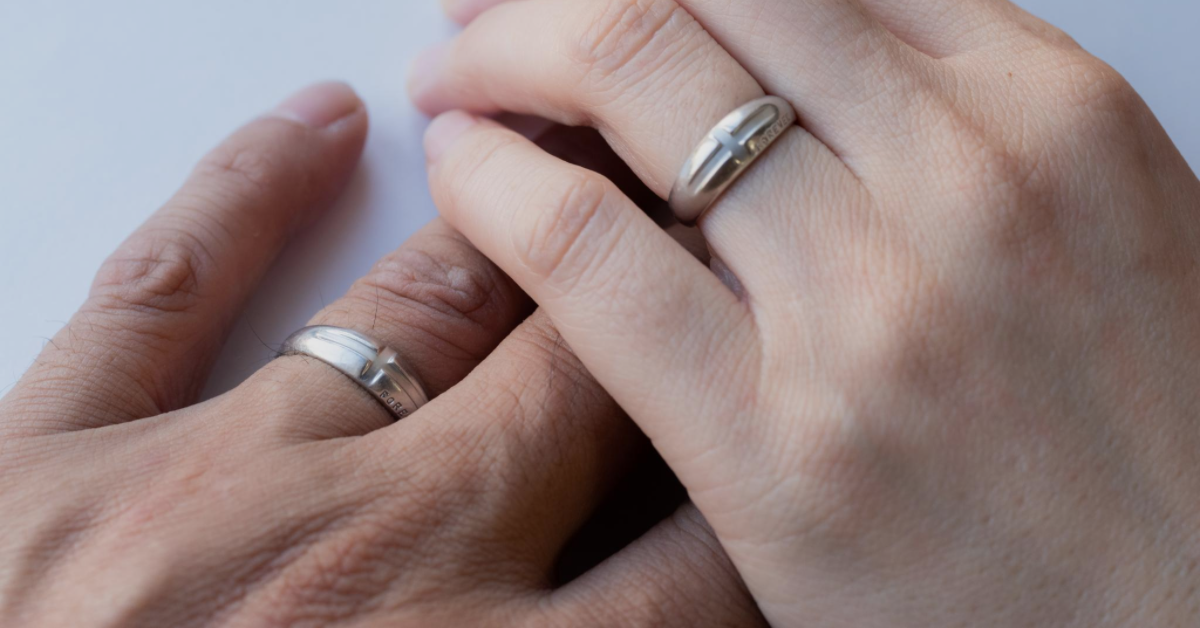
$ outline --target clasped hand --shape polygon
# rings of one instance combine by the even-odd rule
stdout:
[[[313,321],[372,332],[407,356],[436,400],[400,423],[340,374],[301,356],[277,360],[227,396],[191,406],[228,323],[285,239],[333,199],[354,166],[367,126],[361,103],[342,86],[317,86],[235,135],[101,271],[89,301],[0,407],[0,510],[10,514],[0,544],[0,614],[30,623],[185,625],[221,620],[274,624],[396,622],[424,625],[582,625],[975,626],[1187,626],[1200,617],[1200,297],[1200,183],[1130,85],[1064,34],[1003,0],[448,0],[465,32],[420,59],[411,86],[416,104],[436,116],[426,140],[431,186],[442,215]],[[646,197],[665,199],[695,143],[732,109],[768,93],[788,100],[801,118],[700,220],[701,252],[646,213]],[[555,561],[637,454],[643,432],[686,489],[691,502],[637,541],[567,583],[553,579]],[[555,155],[485,116],[503,110],[597,129],[651,195],[593,163],[598,153]]]

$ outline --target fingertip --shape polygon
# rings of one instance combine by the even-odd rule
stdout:
[[[481,118],[460,110],[452,110],[436,117],[431,123],[425,135],[424,145],[428,162],[432,164],[440,160],[453,145],[469,130],[482,122]]]
[[[459,18],[459,7],[462,3],[461,0],[440,0],[440,2],[443,12],[453,21],[461,25],[463,23]]]
[[[450,19],[456,23],[463,26],[467,25],[477,17],[488,9],[505,0],[442,0],[442,4],[443,10]]]
[[[428,115],[435,115],[445,108],[439,106],[434,97],[437,84],[446,67],[449,54],[450,42],[442,42],[424,50],[415,58],[410,68],[407,89],[410,99],[422,112]]]
[[[324,81],[305,87],[286,99],[265,117],[300,125],[287,132],[279,127],[263,127],[261,132],[254,132],[254,139],[246,141],[261,143],[260,147],[275,146],[275,150],[283,151],[293,163],[305,163],[310,172],[330,177],[331,186],[340,190],[346,183],[356,168],[366,144],[370,123],[366,104],[350,85],[341,81]],[[318,132],[303,132],[302,128]]]
[[[201,177],[188,180],[192,190],[239,186],[247,178],[262,185],[240,192],[238,212],[273,213],[277,208],[287,217],[287,235],[306,225],[331,206],[351,180],[363,155],[370,124],[365,104],[352,87],[341,81],[325,81],[308,86],[294,93],[270,111],[242,127],[206,156],[197,168]],[[242,174],[237,177],[223,176],[232,170]]]
[[[286,99],[271,112],[272,116],[288,119],[308,127],[320,129],[327,128],[360,112],[365,112],[365,106],[361,99],[351,86],[342,81],[326,81],[305,87]]]

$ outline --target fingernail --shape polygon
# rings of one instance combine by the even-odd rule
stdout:
[[[444,42],[428,48],[419,54],[412,64],[407,87],[411,99],[416,102],[422,98],[436,82],[444,70],[449,53],[450,42]]]
[[[453,20],[461,25],[465,25],[476,17],[485,10],[498,3],[502,0],[442,0],[443,9]]]
[[[445,153],[465,132],[479,123],[479,119],[472,115],[461,111],[452,111],[441,115],[434,119],[428,129],[425,136],[425,148],[428,161],[433,162],[441,158]]]
[[[294,94],[278,106],[271,114],[295,121],[310,127],[325,128],[342,119],[358,111],[362,106],[362,102],[353,89],[347,84],[340,82],[325,82],[310,86]]]

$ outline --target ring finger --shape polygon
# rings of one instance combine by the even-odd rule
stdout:
[[[418,232],[397,250],[386,256],[342,297],[316,315],[310,324],[341,327],[367,334],[396,351],[431,398],[455,385],[507,335],[531,309],[527,298],[511,281],[446,223],[438,219]],[[317,439],[363,434],[394,422],[389,410],[339,371],[307,356],[288,356],[265,367],[234,393],[254,399],[277,399],[288,407],[264,415],[285,417],[279,423],[266,428],[292,438]],[[320,391],[320,395],[296,395],[295,391]]]
[[[684,159],[699,138],[729,111],[764,94],[758,83],[673,0],[642,2],[579,2],[555,0],[529,0],[501,4],[481,15],[455,40],[431,50],[415,63],[410,88],[417,105],[429,115],[463,108],[478,113],[506,111],[538,115],[572,126],[595,125],[649,187],[665,198]],[[518,43],[511,38],[517,32],[523,35]]]
[[[479,16],[457,39],[416,61],[411,87],[416,103],[429,114],[460,108],[482,113],[509,111],[538,115],[568,124],[595,126],[652,191],[666,199],[684,162],[700,138],[733,109],[764,94],[757,81],[674,0],[575,2],[556,0],[525,0],[502,3]],[[713,251],[754,294],[754,283],[775,280],[778,270],[776,251],[790,247],[799,221],[812,221],[812,216],[798,217],[793,206],[816,207],[826,205],[829,198],[855,198],[860,183],[831,150],[801,128],[793,128],[748,175],[754,183],[734,186],[710,215],[722,217],[702,224]],[[512,35],[520,31],[522,40],[514,45]]]
[[[364,333],[395,349],[429,395],[437,396],[463,380],[532,310],[532,301],[459,233],[441,220],[435,220],[382,260],[344,296],[316,315],[310,324],[342,327]],[[393,419],[384,406],[332,367],[301,357],[291,357],[271,364],[235,392],[253,399],[274,399],[287,407],[270,415],[284,417],[280,424],[267,427],[274,433],[283,433],[287,438],[318,439],[363,434],[388,425]],[[597,137],[554,127],[539,135],[537,143],[565,158],[587,157],[589,168],[622,182],[622,189],[637,194],[637,187],[624,164],[612,154],[596,150]],[[319,392],[297,398],[295,391]]]
[[[664,173],[668,187],[691,144],[733,108],[767,92],[788,99],[800,113],[805,127],[864,176],[910,151],[902,141],[908,124],[921,121],[923,85],[940,79],[936,63],[889,31],[880,18],[886,14],[891,23],[937,0],[915,0],[900,8],[876,11],[881,0],[757,0],[732,4],[724,0],[530,0],[502,2],[448,2],[452,14],[473,19],[457,42],[418,61],[413,86],[418,104],[434,113],[496,101],[526,100],[561,101],[565,95],[576,95],[567,112],[602,125],[628,124],[626,136],[639,140],[638,153],[647,150],[660,135],[680,143]],[[689,115],[701,122],[698,129],[687,125]],[[977,14],[976,9],[951,12]]]

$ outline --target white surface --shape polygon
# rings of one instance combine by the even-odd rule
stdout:
[[[270,356],[256,336],[275,345],[328,301],[338,296],[379,257],[434,215],[426,186],[419,138],[425,122],[408,104],[403,87],[409,60],[423,47],[454,32],[433,0],[108,0],[0,0],[0,326],[0,395],[10,387],[83,300],[93,272],[108,253],[176,188],[197,158],[232,129],[305,83],[326,78],[348,79],[368,101],[374,124],[362,169],[341,205],[285,253],[238,325],[211,384],[212,393],[230,387]],[[1200,165],[1200,73],[1199,2],[1187,0],[1027,0],[1023,4],[1061,27],[1127,75],[1151,105],[1195,169]]]

